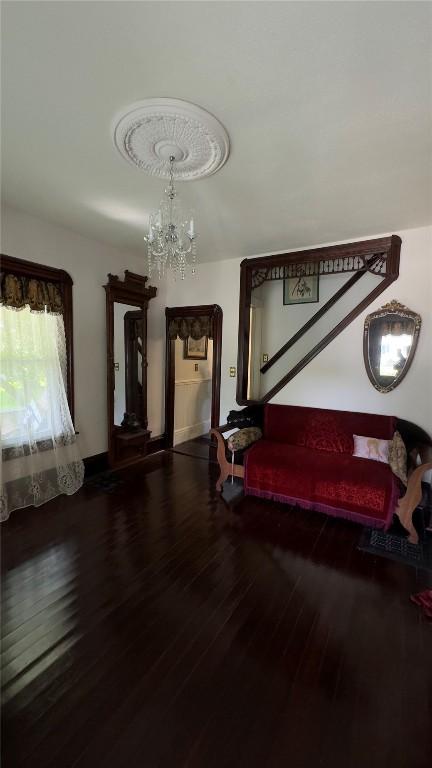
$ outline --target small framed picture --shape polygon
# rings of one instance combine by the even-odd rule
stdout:
[[[300,304],[307,303],[315,303],[319,301],[319,275],[298,275],[300,276],[286,278],[284,281],[283,300],[284,305]]]
[[[189,336],[184,343],[184,359],[197,360],[207,360],[207,355],[208,341],[207,336],[203,336],[200,340],[196,340]]]

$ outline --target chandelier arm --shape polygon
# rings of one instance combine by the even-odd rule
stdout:
[[[177,196],[174,181],[174,156],[169,157],[169,183],[165,193],[165,200],[161,200],[161,206],[156,216],[157,225],[151,237],[146,238],[148,251],[149,275],[155,265],[160,277],[165,274],[166,267],[170,269],[176,277],[179,273],[181,280],[185,278],[186,269],[190,267],[193,276],[196,272],[196,236],[194,232],[194,226],[193,217],[190,218],[188,232],[186,228],[188,222],[183,219],[180,203],[177,204],[174,217],[174,200]],[[188,240],[186,247],[182,244]],[[188,262],[187,256],[192,256]],[[174,223],[176,218],[178,226]]]

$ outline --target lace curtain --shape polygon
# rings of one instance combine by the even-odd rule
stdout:
[[[79,453],[66,395],[66,345],[63,315],[47,312],[32,312],[27,305],[19,310],[0,305],[0,442],[2,455],[0,485],[0,520],[6,520],[13,510],[31,505],[38,506],[60,494],[72,494],[82,486],[84,474],[84,466]]]

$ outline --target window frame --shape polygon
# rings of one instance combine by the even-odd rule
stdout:
[[[2,280],[4,273],[10,273],[32,279],[39,279],[58,284],[62,293],[64,310],[63,317],[65,330],[66,352],[67,369],[66,374],[66,392],[72,423],[75,424],[74,417],[74,369],[73,346],[73,316],[72,293],[73,281],[69,273],[64,270],[21,259],[4,254],[0,254],[0,267]]]

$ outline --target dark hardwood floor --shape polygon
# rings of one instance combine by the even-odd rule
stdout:
[[[199,458],[217,463],[217,456],[216,443],[211,440],[207,435],[204,435],[178,444],[171,449],[176,453],[179,453],[197,458]]]
[[[432,627],[409,600],[410,593],[429,586],[424,573],[356,550],[361,528],[349,523],[253,499],[244,500],[231,514],[214,491],[217,467],[184,455],[167,453],[150,457],[144,465],[117,474],[122,481],[108,493],[90,483],[74,497],[57,499],[42,508],[16,511],[2,529],[3,605],[3,766],[46,768],[157,768],[265,767],[270,768],[425,768],[431,764]]]

